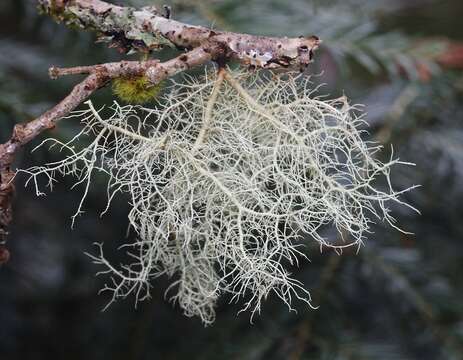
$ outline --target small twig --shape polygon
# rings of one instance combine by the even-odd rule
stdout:
[[[362,258],[368,263],[382,272],[390,280],[400,284],[400,289],[405,297],[421,316],[422,318],[432,331],[435,337],[441,341],[446,346],[454,350],[459,354],[463,354],[463,347],[460,341],[449,331],[439,323],[435,312],[431,303],[411,284],[409,280],[398,268],[391,264],[385,262],[382,258],[371,251],[365,250],[362,254]]]

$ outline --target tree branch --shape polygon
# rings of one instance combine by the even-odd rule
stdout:
[[[151,83],[157,84],[163,80],[177,74],[190,68],[204,64],[211,60],[215,59],[223,54],[221,48],[213,44],[206,43],[204,45],[163,63],[158,60],[136,61],[124,61],[88,66],[81,66],[69,68],[63,68],[53,67],[49,69],[49,74],[52,79],[67,75],[90,74],[98,74],[112,79],[120,77],[137,76],[147,76]]]
[[[289,38],[268,37],[212,30],[208,28],[186,24],[168,18],[154,7],[146,7],[139,9],[117,6],[98,0],[38,0],[43,10],[53,16],[56,20],[88,30],[96,31],[100,40],[110,42],[111,46],[116,47],[125,52],[132,50],[146,52],[168,46],[189,50],[199,47],[207,41],[220,44],[227,50],[227,57],[248,65],[272,68],[283,66],[299,66],[303,68],[309,64],[320,42],[316,36]]]

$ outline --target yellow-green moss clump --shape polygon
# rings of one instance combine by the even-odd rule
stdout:
[[[150,101],[156,98],[162,88],[162,83],[154,85],[150,83],[146,76],[139,76],[135,77],[123,77],[117,78],[112,81],[112,87],[113,93],[119,97],[123,101],[127,103],[134,104],[142,104]]]

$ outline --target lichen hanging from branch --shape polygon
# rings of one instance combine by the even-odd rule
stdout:
[[[137,239],[124,246],[133,262],[118,269],[105,258],[101,244],[100,254],[92,258],[112,280],[104,289],[111,292],[114,300],[134,293],[138,301],[149,297],[150,280],[165,273],[174,279],[167,293],[177,302],[188,316],[199,316],[206,325],[214,320],[216,303],[220,296],[228,294],[235,300],[246,299],[244,310],[259,312],[262,300],[273,292],[292,309],[292,300],[298,299],[312,306],[309,292],[291,275],[288,266],[295,266],[306,254],[303,250],[309,241],[316,241],[321,248],[342,249],[361,245],[373,219],[383,219],[395,226],[389,211],[389,202],[404,204],[399,198],[401,191],[376,189],[375,182],[381,178],[388,184],[391,165],[404,164],[395,158],[384,164],[372,156],[380,146],[368,145],[361,138],[363,121],[344,99],[324,100],[316,97],[309,78],[293,74],[279,75],[239,73],[234,75],[221,68],[217,74],[213,71],[200,78],[173,85],[156,108],[113,105],[113,115],[104,119],[90,101],[87,109],[73,114],[86,125],[72,143],[64,144],[56,140],[50,141],[70,154],[60,162],[25,170],[36,185],[38,177],[45,176],[51,185],[57,175],[74,175],[85,190],[75,216],[80,214],[95,171],[108,173],[108,210],[112,199],[120,193],[128,193],[131,210],[128,219]],[[344,243],[332,243],[320,233],[325,226],[332,226],[341,234],[350,234]],[[77,150],[82,137],[91,135],[94,139],[88,147]]]

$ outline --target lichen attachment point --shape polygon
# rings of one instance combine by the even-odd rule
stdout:
[[[133,104],[144,104],[153,100],[158,96],[163,86],[163,82],[153,85],[146,76],[134,76],[130,77],[120,77],[112,80],[112,91],[118,98],[126,103]]]
[[[117,268],[106,259],[102,251],[92,258],[112,280],[104,289],[112,292],[114,300],[134,293],[138,300],[149,298],[150,280],[165,273],[174,279],[166,294],[189,316],[199,316],[206,325],[214,321],[217,298],[226,294],[233,300],[245,301],[243,309],[259,313],[261,302],[271,293],[277,295],[291,308],[291,301],[298,299],[312,306],[309,292],[289,272],[305,256],[304,247],[311,242],[337,250],[361,245],[373,219],[382,219],[395,226],[388,207],[390,202],[407,205],[398,198],[402,191],[393,190],[389,180],[391,165],[403,163],[393,158],[384,164],[373,156],[381,147],[361,139],[365,121],[343,98],[330,100],[318,97],[309,78],[296,74],[241,73],[222,70],[207,73],[201,77],[174,84],[154,108],[113,103],[113,115],[104,119],[90,102],[88,109],[70,115],[81,119],[85,127],[69,144],[52,140],[70,154],[60,162],[26,170],[32,182],[44,174],[52,183],[56,173],[76,176],[79,183],[87,184],[77,214],[81,211],[94,172],[100,170],[108,174],[108,209],[114,196],[124,191],[130,198],[129,222],[136,236],[125,248],[130,253],[132,262]],[[332,243],[320,231],[330,225],[341,234],[349,234],[350,242]],[[76,151],[80,138],[88,136],[94,139],[87,147]],[[382,177],[388,188],[379,190],[374,183]]]

